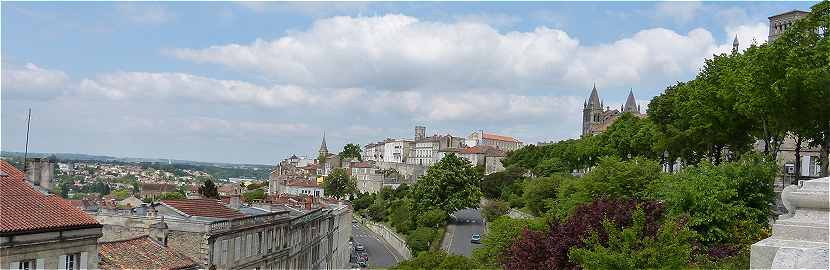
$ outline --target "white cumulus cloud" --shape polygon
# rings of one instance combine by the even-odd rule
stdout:
[[[28,63],[21,67],[17,67],[4,63],[2,73],[2,93],[4,98],[34,98],[39,99],[55,97],[61,95],[65,92],[70,77],[62,71],[43,68],[32,63]]]

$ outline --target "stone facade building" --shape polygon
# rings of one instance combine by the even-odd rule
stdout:
[[[804,17],[809,13],[807,12],[796,10],[791,11],[769,17],[769,33],[768,42],[771,42],[778,38],[785,30],[793,25],[795,21]]]
[[[589,98],[584,104],[583,109],[583,116],[582,135],[583,137],[603,132],[620,116],[624,113],[631,113],[636,116],[640,117],[645,116],[640,112],[640,108],[637,104],[632,90],[630,91],[625,104],[619,110],[604,106],[603,102],[600,100],[595,84]]]
[[[524,146],[522,142],[510,136],[498,135],[490,133],[486,133],[482,130],[472,133],[466,138],[465,145],[469,147],[473,147],[482,145],[486,146],[490,146],[494,147],[503,151],[513,151],[518,149]]]
[[[249,207],[243,211],[227,207],[217,199],[163,201],[145,215],[98,214],[97,218],[104,226],[104,241],[116,241],[148,235],[155,241],[193,260],[203,269],[341,269],[347,266],[349,258],[348,240],[351,233],[351,210],[347,205],[332,204],[312,209],[299,210],[283,207]]]
[[[24,174],[6,161],[0,161],[0,265],[0,269],[98,269],[98,249],[97,240],[102,234],[102,226],[95,219],[74,206],[68,201],[53,195],[44,195],[25,180]]]

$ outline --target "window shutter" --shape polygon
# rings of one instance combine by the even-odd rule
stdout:
[[[66,262],[67,256],[65,255],[60,255],[57,263],[58,269],[66,269]]]
[[[9,265],[9,269],[15,270],[20,268],[19,267],[20,262],[18,261],[14,261],[16,262],[11,262]]]
[[[86,270],[88,268],[87,263],[88,260],[87,259],[88,252],[81,252],[80,255],[80,262],[77,268],[82,270]]]

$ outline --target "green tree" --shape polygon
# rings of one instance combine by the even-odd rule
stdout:
[[[349,197],[351,195],[357,193],[357,184],[355,179],[350,176],[344,168],[336,168],[324,179],[323,184],[324,191],[327,196],[340,199]]]
[[[418,225],[424,227],[437,228],[446,224],[448,217],[448,213],[441,209],[431,209],[419,215],[417,218]]]
[[[206,198],[213,198],[218,199],[219,197],[218,189],[217,188],[211,179],[206,179],[203,183],[203,185],[199,187],[198,192],[200,194]]]
[[[121,200],[125,199],[130,196],[130,191],[126,189],[118,189],[114,191],[113,190],[112,194],[117,200]]]
[[[406,242],[412,253],[416,253],[429,250],[430,245],[433,240],[438,237],[436,229],[425,227],[419,227],[408,234],[406,238]]]
[[[265,192],[264,190],[260,188],[261,189],[257,189],[243,193],[243,200],[250,203],[255,201],[264,199],[266,197]]]
[[[477,265],[472,261],[463,256],[457,255],[451,255],[439,250],[440,251],[427,251],[418,253],[417,256],[409,260],[403,261],[391,269],[406,270],[444,269],[457,269],[461,270],[468,269],[478,269]]]
[[[535,215],[540,215],[544,213],[548,210],[546,205],[547,205],[552,201],[556,199],[557,191],[560,184],[564,179],[572,177],[565,175],[552,175],[554,176],[536,178],[525,181],[523,196],[524,206]]]
[[[361,148],[358,144],[354,144],[350,143],[346,145],[345,144],[343,151],[339,153],[340,160],[344,160],[348,158],[353,158],[362,161]]]
[[[515,219],[505,216],[501,216],[492,221],[488,225],[488,233],[484,235],[481,241],[482,245],[473,251],[473,257],[476,262],[488,268],[499,268],[499,263],[502,259],[505,250],[509,249],[515,239],[526,229],[541,231],[545,229],[546,225],[544,221],[531,219]]]
[[[481,210],[481,214],[485,219],[486,221],[490,222],[495,220],[499,217],[505,215],[509,211],[510,207],[507,202],[499,201],[489,201],[485,203]]]
[[[414,227],[411,212],[411,204],[409,200],[406,199],[396,200],[397,201],[392,202],[389,208],[390,212],[389,219],[390,224],[400,233],[406,233]]]
[[[423,213],[430,209],[438,208],[450,213],[463,208],[477,206],[481,196],[481,192],[479,187],[481,176],[475,168],[468,161],[453,154],[449,154],[428,169],[425,175],[418,180],[411,189],[411,195],[414,201],[414,209],[416,215]]]
[[[516,182],[522,179],[523,170],[518,167],[514,166],[508,168],[504,171],[492,173],[484,176],[481,182],[481,190],[484,197],[491,199],[507,199],[502,197],[502,195],[506,189],[510,189]]]
[[[184,194],[177,192],[163,192],[155,199],[159,201],[164,200],[182,200],[187,198]]]

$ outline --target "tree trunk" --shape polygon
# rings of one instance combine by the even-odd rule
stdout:
[[[802,136],[800,135],[795,135],[795,147],[794,151],[795,161],[795,173],[792,184],[797,184],[800,178],[801,170],[801,157],[800,157],[802,142]]]
[[[764,155],[769,156],[770,152],[771,134],[768,132],[766,120],[765,118],[762,123],[763,127],[764,139]]]
[[[721,163],[722,157],[722,152],[723,146],[718,144],[715,144],[713,148],[713,164],[717,166],[718,165]]]

